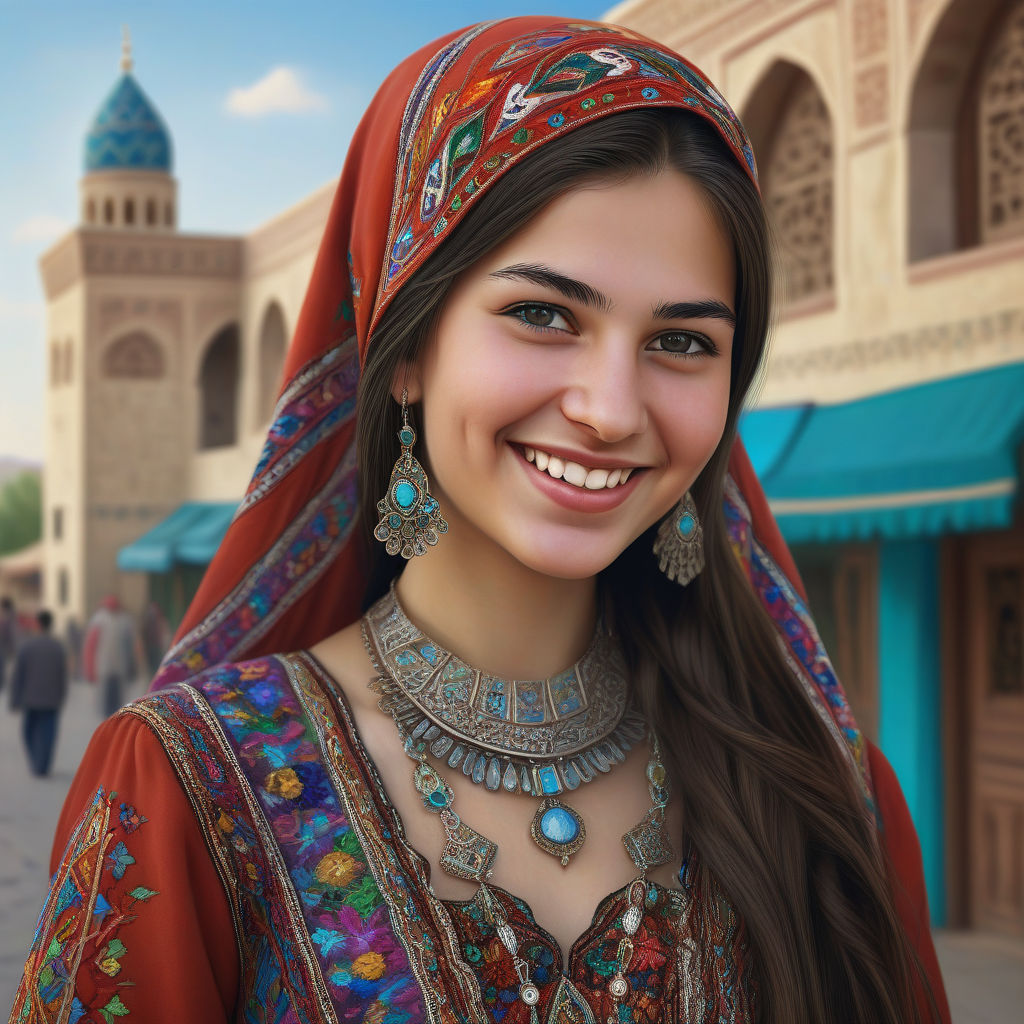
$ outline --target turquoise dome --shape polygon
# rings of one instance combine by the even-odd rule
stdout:
[[[162,119],[131,74],[126,72],[118,81],[96,115],[85,141],[85,173],[106,170],[143,170],[170,173],[172,168],[172,147],[170,135]]]

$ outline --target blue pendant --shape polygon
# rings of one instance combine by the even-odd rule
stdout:
[[[562,845],[570,842],[579,835],[579,825],[570,813],[562,807],[552,807],[541,816],[540,831],[550,842]]]
[[[542,801],[531,824],[531,836],[540,848],[560,859],[563,867],[568,865],[570,857],[581,849],[586,837],[585,826],[581,816],[573,809],[565,805],[556,797],[548,797]]]

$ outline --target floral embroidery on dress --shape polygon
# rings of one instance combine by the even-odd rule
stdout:
[[[100,788],[71,835],[43,908],[10,1021],[66,1021],[70,1024],[110,1024],[117,1018],[131,1016],[131,980],[122,976],[121,962],[131,943],[129,925],[158,893],[141,884],[135,859],[129,851],[130,836],[148,820],[131,805],[115,803],[116,793],[106,794]]]

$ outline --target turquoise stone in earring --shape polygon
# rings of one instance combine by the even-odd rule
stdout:
[[[654,544],[654,553],[658,560],[660,570],[671,580],[685,586],[700,573],[704,566],[704,557],[702,531],[694,501],[688,490],[671,514],[661,522]]]

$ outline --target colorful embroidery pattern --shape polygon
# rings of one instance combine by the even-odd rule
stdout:
[[[854,719],[844,692],[819,637],[811,615],[794,588],[767,551],[754,537],[750,512],[733,480],[727,477],[724,505],[727,526],[735,552],[746,569],[756,593],[775,624],[787,648],[797,665],[810,696],[820,704],[856,770],[867,805],[873,816],[876,812],[869,771],[866,746]]]
[[[302,918],[293,908],[294,899],[279,862],[276,843],[251,800],[251,795],[210,709],[200,695],[189,686],[177,686],[127,706],[124,713],[136,714],[154,729],[190,799],[197,822],[223,884],[233,916],[239,948],[239,984],[238,1021],[247,1024],[297,1024],[330,1020],[330,1003],[309,950],[302,945]]]
[[[248,648],[269,630],[327,569],[348,540],[354,522],[357,503],[356,454],[354,445],[349,447],[323,489],[306,503],[302,512],[239,584],[198,627],[181,639],[167,654],[153,686],[164,686],[200,672],[203,668],[227,661],[242,647]]]
[[[131,979],[123,977],[121,961],[131,944],[130,924],[158,894],[140,882],[140,872],[130,851],[132,834],[148,820],[127,803],[117,804],[115,792],[107,796],[101,788],[73,831],[43,908],[10,1021],[67,1021],[71,1024],[110,1024],[117,1018],[131,1016]]]
[[[281,662],[271,658],[213,669],[194,683],[209,703],[231,742],[235,754],[276,842],[299,903],[320,972],[339,1020],[362,1019],[364,1012],[384,1020],[415,1022],[427,1020],[420,988],[404,949],[391,928],[387,906],[356,834],[352,830],[328,777],[315,736],[294,695]]]
[[[594,23],[569,23],[544,29],[481,52],[446,92],[447,77],[460,54],[490,26],[479,25],[447,43],[421,75],[407,105],[399,140],[399,157],[388,236],[370,334],[394,292],[434,249],[434,241],[450,230],[464,212],[502,173],[535,148],[584,123],[625,109],[685,106],[714,125],[756,183],[756,168],[751,144],[737,116],[699,70],[680,57],[627,30]]]

